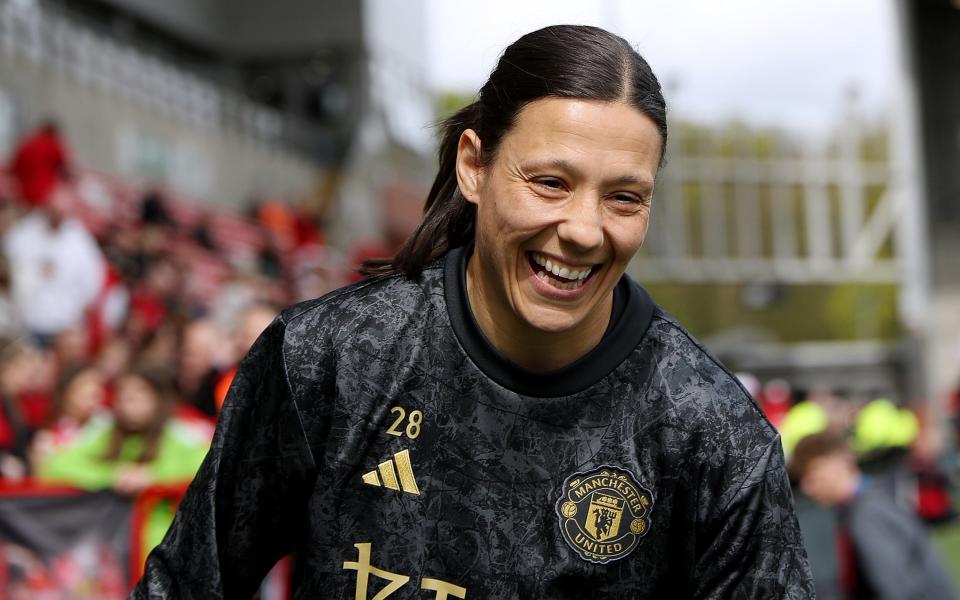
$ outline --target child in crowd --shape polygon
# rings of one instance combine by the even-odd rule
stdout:
[[[37,432],[34,436],[31,446],[31,460],[35,466],[55,452],[68,446],[75,440],[78,433],[100,412],[104,410],[105,396],[105,381],[99,369],[91,364],[79,363],[63,369],[54,390],[53,404],[47,427]]]
[[[34,417],[23,403],[24,395],[33,387],[42,371],[42,357],[37,349],[18,339],[0,338],[0,478],[10,480],[19,480],[28,474],[27,455],[32,432],[31,425]]]
[[[156,369],[138,369],[126,373],[118,380],[113,417],[93,419],[76,437],[73,442],[53,452],[38,464],[38,477],[45,481],[69,484],[88,490],[113,489],[124,494],[136,494],[153,485],[185,483],[192,479],[207,450],[208,442],[170,418],[174,400],[172,384],[166,374]]]
[[[889,491],[861,472],[853,454],[841,436],[828,430],[804,437],[797,444],[788,467],[791,477],[806,495],[821,505],[838,508],[839,536],[838,540],[841,594],[847,597],[953,599],[957,597],[950,577],[938,559],[924,526],[912,512],[897,505]]]

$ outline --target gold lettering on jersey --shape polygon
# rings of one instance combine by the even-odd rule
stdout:
[[[343,563],[343,569],[357,571],[357,581],[355,591],[355,600],[367,600],[367,594],[370,574],[383,579],[387,579],[389,583],[370,600],[384,600],[397,590],[402,587],[410,580],[409,576],[391,572],[371,566],[371,543],[358,543],[353,545],[358,549],[358,561],[347,561]]]
[[[556,504],[561,533],[565,541],[583,559],[594,564],[603,564],[623,558],[635,549],[642,537],[649,531],[653,500],[651,492],[638,483],[631,472],[618,467],[604,466],[591,471],[576,473],[564,482],[562,493]]]
[[[456,598],[465,599],[467,591],[465,588],[443,581],[431,578],[425,578],[421,580],[421,589],[428,590],[436,592],[435,600],[446,600],[448,596],[452,596]]]
[[[372,542],[353,544],[358,551],[358,559],[354,561],[344,561],[343,569],[357,571],[357,581],[355,591],[355,600],[367,600],[370,574],[388,580],[388,584],[375,594],[371,600],[384,600],[403,587],[410,581],[410,576],[390,572],[371,565]],[[420,589],[435,592],[435,600],[445,600],[450,597],[465,599],[467,592],[466,588],[439,579],[424,577],[421,581]]]
[[[365,484],[377,487],[385,487],[392,490],[401,491],[415,495],[420,495],[419,487],[414,476],[409,450],[405,449],[395,454],[393,458],[380,463],[377,468],[362,475],[362,480]]]

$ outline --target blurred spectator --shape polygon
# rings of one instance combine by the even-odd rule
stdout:
[[[926,531],[916,516],[896,505],[888,492],[873,484],[873,480],[860,472],[852,453],[841,436],[829,430],[804,437],[797,444],[788,468],[792,479],[798,483],[802,492],[821,505],[837,508],[839,521],[838,557],[842,592],[849,598],[888,598],[892,600],[915,598],[928,600],[953,599],[956,595],[950,577],[936,556]]]
[[[356,282],[363,278],[359,271],[360,266],[369,260],[381,259],[391,257],[395,252],[389,244],[369,241],[362,241],[355,244],[350,251],[348,261],[351,266],[351,272],[349,276],[349,282]]]
[[[238,325],[234,331],[233,338],[233,366],[223,371],[217,379],[214,391],[215,412],[219,413],[233,379],[236,374],[239,363],[253,345],[256,340],[277,315],[279,311],[274,307],[264,304],[255,304],[246,308],[241,314]]]
[[[799,440],[808,435],[828,430],[845,436],[850,430],[858,406],[856,402],[843,398],[829,387],[819,386],[812,389],[803,399],[788,410],[782,420],[780,430],[785,453],[788,459]]]
[[[97,365],[100,371],[108,382],[117,380],[121,374],[127,370],[131,362],[132,353],[130,344],[128,340],[122,336],[116,335],[104,343],[97,357]]]
[[[173,243],[177,236],[177,224],[171,214],[168,199],[158,188],[152,188],[141,199],[139,229],[137,238],[139,242],[138,255],[137,259],[140,263],[142,268],[141,272],[142,276],[148,276],[153,264],[169,259],[173,252]]]
[[[256,209],[256,217],[266,235],[269,245],[275,248],[277,252],[283,252],[290,249],[296,241],[298,236],[298,231],[297,217],[292,207],[285,203],[277,200],[268,199],[260,203]]]
[[[140,220],[142,225],[147,226],[157,226],[167,228],[173,227],[174,223],[167,207],[167,202],[158,188],[152,188],[146,192],[141,201],[141,209]]]
[[[127,282],[136,282],[142,278],[152,257],[142,250],[142,238],[140,230],[132,226],[113,226],[103,233],[103,246],[104,252],[110,264],[114,266],[120,277]]]
[[[105,381],[100,371],[94,365],[79,363],[63,369],[54,391],[52,408],[47,427],[36,433],[31,446],[30,460],[35,466],[54,452],[60,450],[73,442],[79,431],[93,419],[96,414],[104,410],[105,396]]]
[[[759,398],[761,407],[773,426],[780,429],[784,420],[791,407],[791,403],[793,394],[790,385],[786,380],[780,379],[773,379],[766,384]]]
[[[270,231],[264,233],[264,241],[258,252],[258,271],[260,275],[268,279],[281,279],[284,275],[284,252],[283,247],[277,235]]]
[[[38,354],[36,350],[23,342],[15,339],[0,339],[0,476],[6,479],[19,479],[27,475],[28,471],[27,455],[31,436],[31,430],[21,403],[22,396],[30,387],[37,372],[36,365]]]
[[[215,390],[217,382],[230,359],[229,355],[230,349],[221,331],[212,321],[205,319],[190,321],[183,329],[179,356],[178,387],[181,397],[190,405],[209,417],[214,417],[217,413],[215,398]]]
[[[165,256],[158,256],[149,263],[142,279],[133,289],[130,300],[130,311],[125,329],[135,347],[139,350],[164,324],[172,321],[183,312],[182,301],[182,274],[172,258]]]
[[[177,362],[179,343],[179,331],[177,325],[172,322],[164,322],[157,330],[150,333],[145,342],[139,349],[132,362],[136,364],[159,368],[169,368]]]
[[[323,219],[318,205],[304,197],[295,211],[294,218],[294,227],[295,233],[294,248],[325,245],[325,240]]]
[[[345,260],[339,253],[325,246],[314,245],[301,247],[292,255],[293,265],[293,301],[301,301],[319,297],[347,284],[349,279]]]
[[[790,460],[796,446],[800,440],[809,435],[821,432],[827,429],[829,420],[826,410],[818,403],[808,400],[804,400],[793,406],[786,414],[780,427],[781,439],[786,457]]]
[[[12,293],[12,283],[9,263],[5,255],[0,254],[0,337],[13,338],[21,336],[24,332],[20,317],[16,307],[13,302]]]
[[[238,363],[246,354],[260,335],[279,313],[278,309],[270,305],[257,303],[250,305],[241,313],[238,325],[233,334],[233,342],[232,357],[234,363]]]
[[[54,336],[50,347],[57,365],[70,365],[86,361],[89,357],[89,337],[87,327],[83,324],[77,324],[61,331]]]
[[[9,229],[21,218],[23,210],[12,202],[0,198],[0,237],[4,236]]]
[[[14,150],[9,170],[17,186],[20,197],[28,206],[36,207],[46,204],[60,182],[69,177],[70,173],[68,152],[55,121],[50,120],[23,138]]]
[[[94,359],[95,364],[104,378],[105,386],[105,406],[112,407],[115,396],[116,384],[122,374],[126,372],[133,363],[133,349],[129,340],[124,335],[113,335],[104,342]]]
[[[214,238],[212,231],[211,217],[209,213],[204,212],[190,232],[190,238],[200,247],[208,251],[215,252],[219,252],[219,248]]]
[[[88,311],[87,320],[88,333],[87,338],[87,349],[89,354],[96,354],[107,341],[111,333],[120,329],[127,318],[129,313],[131,298],[130,291],[123,279],[118,269],[108,262],[106,273],[102,288]]]
[[[106,263],[96,241],[79,220],[69,216],[71,198],[66,190],[57,190],[45,205],[33,211],[11,227],[3,239],[3,250],[9,262],[12,275],[13,302],[26,328],[43,347],[49,345],[56,334],[83,323],[86,311],[101,291],[106,273]]]
[[[858,454],[867,457],[873,457],[892,452],[905,452],[918,436],[918,421],[916,415],[908,409],[899,409],[887,398],[877,398],[864,405],[856,416],[852,443]]]
[[[217,295],[212,302],[210,313],[211,317],[219,328],[224,331],[231,331],[237,326],[244,310],[252,304],[264,301],[262,279],[252,271],[256,268],[247,264],[240,264],[234,266],[229,278],[220,289]]]
[[[37,465],[37,474],[42,480],[67,484],[90,490],[112,488],[120,493],[136,494],[153,485],[187,482],[192,478],[206,453],[207,443],[171,418],[174,400],[172,382],[165,372],[155,369],[140,369],[125,373],[118,382],[112,417],[92,419],[71,443],[53,452]]]

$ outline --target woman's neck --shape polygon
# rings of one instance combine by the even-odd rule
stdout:
[[[593,315],[568,330],[556,332],[543,331],[532,326],[497,299],[482,283],[482,278],[473,273],[468,265],[466,280],[470,310],[484,335],[496,350],[512,362],[532,372],[545,373],[563,368],[579,359],[599,344],[609,323],[613,305],[612,293]]]

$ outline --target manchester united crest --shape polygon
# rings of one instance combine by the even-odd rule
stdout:
[[[617,467],[603,466],[594,470],[574,474],[564,482],[562,494],[556,505],[561,532],[565,540],[580,557],[592,563],[603,564],[623,558],[633,551],[650,527],[650,514],[653,508],[653,496],[648,490],[639,484],[630,472]]]

